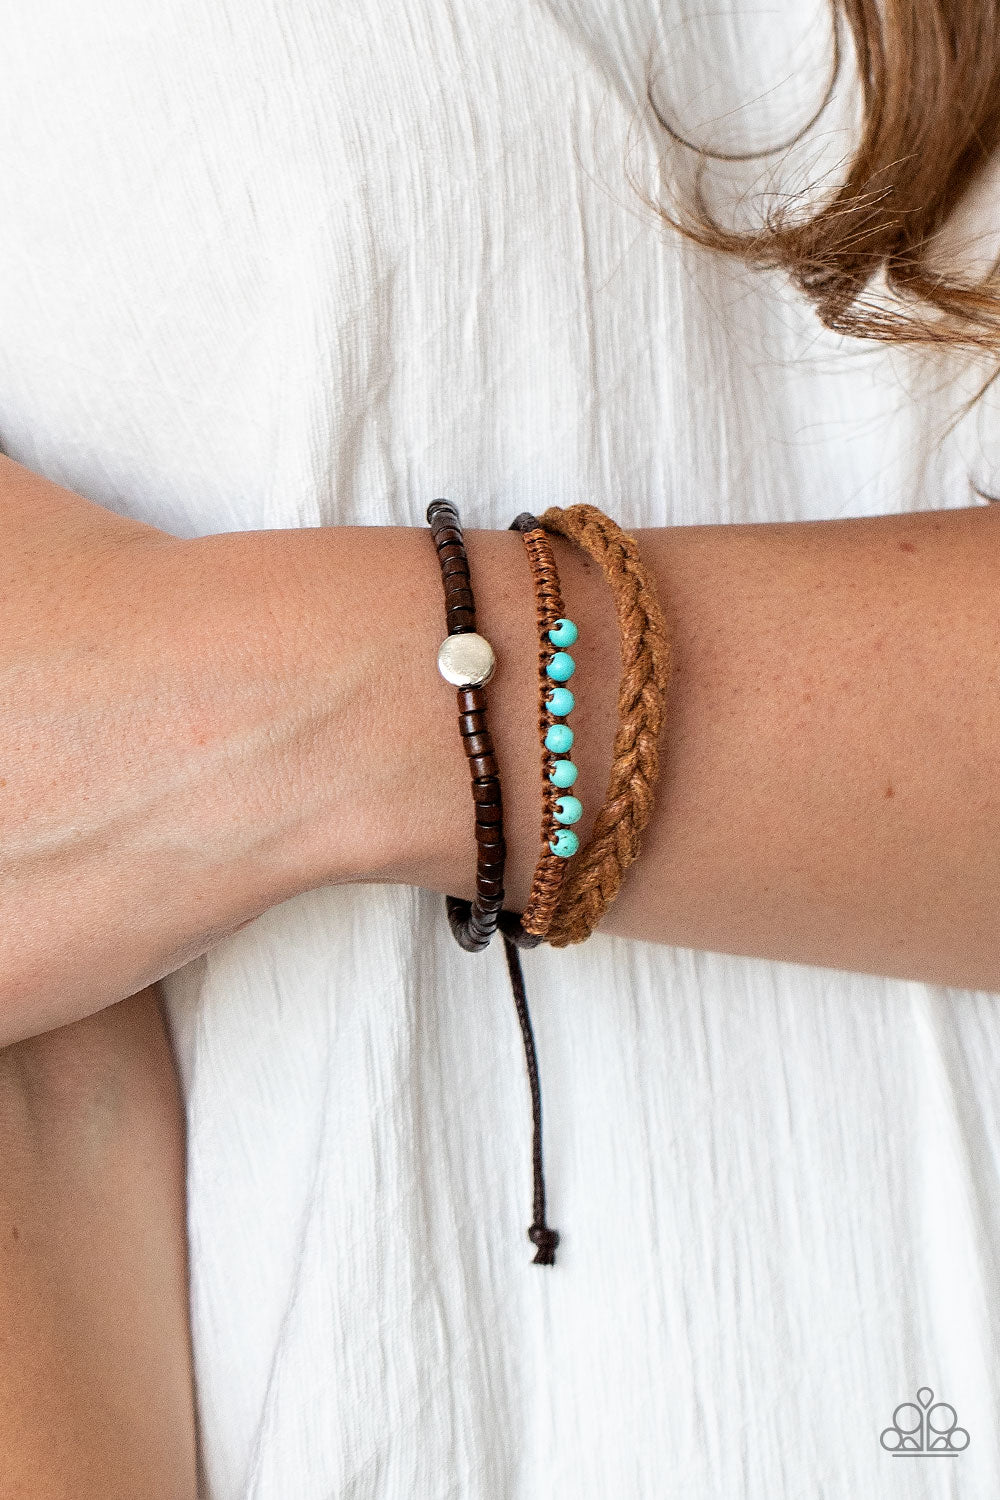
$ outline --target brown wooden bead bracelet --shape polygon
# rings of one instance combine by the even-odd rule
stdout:
[[[428,507],[427,516],[441,568],[444,589],[448,635],[439,650],[438,665],[442,676],[456,687],[460,730],[471,773],[477,848],[476,894],[472,902],[447,896],[448,919],[455,938],[466,951],[480,951],[488,945],[497,927],[504,894],[503,881],[506,850],[503,833],[501,788],[493,743],[487,724],[485,686],[495,671],[495,656],[488,642],[476,632],[475,606],[464,539],[456,507],[445,499],[436,499]]]

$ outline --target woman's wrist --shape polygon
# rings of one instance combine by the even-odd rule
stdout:
[[[287,811],[295,806],[298,822],[290,840],[292,882],[300,888],[349,881],[401,882],[468,897],[474,889],[476,850],[468,768],[456,723],[454,690],[437,674],[436,653],[445,630],[442,584],[430,533],[420,528],[317,528],[209,540],[245,554],[245,564],[270,599],[272,670],[287,692],[283,713],[302,730],[287,737],[288,755],[274,794]],[[522,541],[514,531],[465,532],[477,604],[477,628],[494,645],[498,667],[489,687],[489,720],[501,772],[507,845],[507,905],[520,909],[526,898],[538,849],[542,807],[537,721],[537,641],[534,592]],[[560,571],[581,631],[578,647],[578,765],[591,792],[581,830],[585,836],[602,794],[611,752],[618,668],[614,614],[600,577],[581,553],[556,540]]]
[[[467,767],[456,726],[454,693],[436,673],[436,651],[445,630],[441,585],[430,535],[422,528],[328,528],[224,534],[185,541],[109,513],[8,461],[0,480],[18,589],[5,596],[0,612],[9,688],[0,715],[5,924],[0,946],[0,1043],[68,1022],[123,997],[184,964],[283,899],[325,883],[401,881],[459,895],[471,893],[476,855]],[[523,545],[515,532],[471,532],[470,551],[483,631],[494,639],[500,666],[489,693],[507,813],[510,905],[524,902],[537,849],[541,804],[536,724],[534,601]],[[581,681],[596,640],[567,557],[569,592],[582,627]],[[600,674],[593,674],[581,713],[595,713],[595,732],[581,737],[600,755]]]
[[[0,1044],[74,1020],[134,992],[198,954],[270,905],[284,868],[284,827],[266,818],[260,792],[275,756],[270,721],[276,690],[252,601],[197,547],[146,527],[114,526],[106,513],[32,476],[9,491],[16,589],[6,591],[0,609],[7,687],[0,706],[0,837],[3,849],[3,925],[0,934]],[[18,534],[22,496],[42,501],[39,524]]]

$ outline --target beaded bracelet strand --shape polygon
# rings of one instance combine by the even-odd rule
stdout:
[[[489,643],[476,632],[475,604],[462,529],[456,506],[440,498],[428,505],[427,516],[440,563],[445,594],[447,635],[438,652],[438,668],[443,678],[457,688],[460,729],[471,772],[477,846],[476,896],[473,902],[446,896],[446,908],[452,935],[465,951],[480,951],[488,945],[499,922],[503,900],[503,878],[506,850],[503,832],[502,803],[498,769],[486,721],[486,685],[495,671],[495,656]],[[531,1097],[533,1129],[533,1217],[527,1235],[536,1247],[534,1264],[553,1265],[560,1236],[546,1221],[545,1187],[541,1147],[541,1101],[536,1049],[517,946],[504,931],[503,942],[516,1013],[522,1036]]]
[[[491,645],[476,632],[475,605],[463,535],[456,508],[448,500],[438,499],[429,504],[427,516],[442,572],[448,633],[438,652],[438,667],[442,677],[457,689],[460,730],[471,773],[477,847],[476,895],[472,903],[449,896],[445,905],[453,936],[466,951],[479,951],[487,946],[496,928],[503,903],[503,880],[506,850],[503,833],[501,789],[492,739],[487,724],[485,687],[495,672],[495,656]]]
[[[510,526],[522,536],[535,590],[539,645],[539,732],[541,744],[543,809],[540,853],[532,879],[528,901],[519,920],[508,912],[501,913],[501,928],[522,947],[534,946],[546,937],[558,901],[568,861],[579,849],[579,839],[570,826],[580,819],[583,809],[578,797],[567,792],[577,780],[577,768],[571,760],[556,758],[567,755],[573,744],[574,732],[564,721],[576,705],[573,693],[565,685],[574,674],[576,663],[565,648],[574,645],[578,637],[577,626],[565,616],[556,563],[549,539],[535,516],[525,511]]]
[[[575,671],[575,661],[564,648],[574,645],[578,637],[577,626],[565,616],[555,558],[549,541],[536,517],[526,511],[515,518],[510,529],[521,532],[535,591],[539,645],[538,668],[543,811],[540,853],[523,915],[502,910],[500,924],[513,995],[523,1036],[532,1103],[533,1223],[528,1235],[537,1246],[536,1263],[552,1264],[560,1236],[546,1224],[545,1186],[542,1153],[542,1111],[535,1045],[517,948],[537,946],[545,938],[556,907],[568,861],[578,850],[579,840],[568,825],[579,820],[583,806],[574,795],[558,795],[576,783],[577,769],[570,759],[562,759],[572,747],[574,734],[564,721],[575,706],[574,694],[565,685]]]

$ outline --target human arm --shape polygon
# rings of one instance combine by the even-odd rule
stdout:
[[[47,1500],[195,1500],[196,1440],[188,1309],[183,1120],[170,1048],[156,986],[83,1019],[0,1051],[0,1496]]]
[[[167,973],[279,901],[322,884],[385,879],[470,895],[475,855],[467,777],[451,692],[433,668],[444,616],[434,550],[422,528],[326,528],[226,534],[184,542],[109,513],[3,459],[0,474],[8,575],[0,606],[4,691],[0,707],[0,838],[3,850],[0,941],[0,1040],[11,1040],[99,1009]],[[659,581],[675,638],[661,790],[643,851],[602,929],[622,936],[986,988],[1000,987],[994,908],[1000,823],[992,748],[1000,739],[995,602],[1000,566],[1000,517],[982,508],[839,521],[640,530],[640,544]],[[517,908],[526,896],[540,821],[533,596],[519,537],[509,532],[467,533],[482,632],[494,641],[501,664],[490,690],[490,716],[502,774],[509,845],[508,904]],[[567,607],[580,624],[576,758],[589,815],[601,797],[614,729],[616,634],[604,580],[572,547],[555,541]]]

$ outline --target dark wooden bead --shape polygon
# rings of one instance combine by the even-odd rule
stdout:
[[[466,735],[462,738],[466,755],[471,758],[476,757],[493,756],[494,748],[492,738],[489,732]]]
[[[464,557],[447,559],[441,566],[442,577],[446,579],[458,575],[468,580],[469,571],[466,559]]]
[[[453,935],[461,947],[467,952],[480,952],[488,946],[492,933],[485,933],[479,928],[473,928],[469,917],[461,909],[469,903],[447,905],[449,924]],[[452,903],[455,899],[448,897],[447,902]]]
[[[475,820],[477,824],[500,824],[502,820],[502,809],[500,803],[475,804]]]
[[[476,627],[476,622],[474,609],[462,608],[453,611],[449,610],[446,615],[446,620],[449,634],[460,633],[464,631],[474,631]]]
[[[498,766],[494,755],[490,753],[479,756],[471,757],[468,762],[473,779],[492,778],[498,780]]]
[[[482,780],[474,780],[472,784],[473,802],[478,805],[492,804],[497,806],[501,806],[499,783],[495,777],[489,777]]]
[[[503,832],[501,825],[490,825],[477,822],[474,826],[477,844],[484,846],[492,845],[498,847],[504,843]]]
[[[468,570],[467,556],[463,543],[456,541],[448,541],[438,546],[438,557],[442,566],[447,562],[453,559],[460,559]]]
[[[467,713],[475,711],[485,710],[487,706],[486,690],[480,686],[475,688],[464,688],[458,690],[458,703],[459,711]]]
[[[465,737],[472,735],[488,732],[486,725],[486,716],[484,710],[477,710],[472,713],[459,713],[459,723],[460,733]]]

